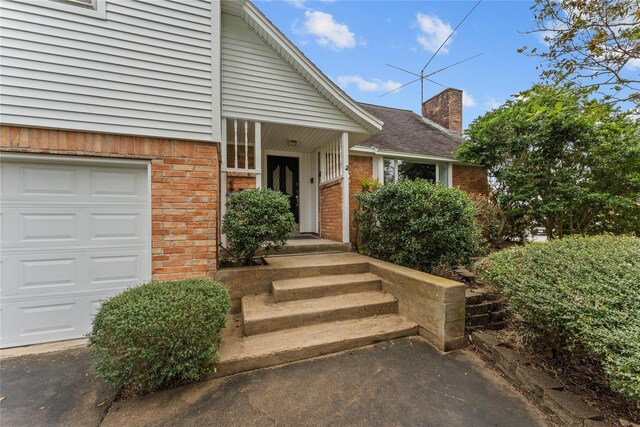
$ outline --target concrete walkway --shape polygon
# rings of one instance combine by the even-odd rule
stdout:
[[[524,400],[522,396],[490,369],[474,354],[468,351],[458,351],[443,355],[421,338],[405,338],[333,356],[243,374],[116,403],[111,407],[102,425],[107,427],[138,426],[187,426],[210,425],[241,426],[326,426],[330,425],[353,426],[517,426],[522,427],[547,425],[542,414]]]
[[[544,416],[473,353],[465,350],[442,354],[421,338],[413,337],[383,343],[333,356],[238,375],[157,393],[111,404],[116,392],[90,374],[90,362],[85,348],[56,353],[3,360],[0,370],[3,400],[0,404],[0,419],[3,426],[189,426],[212,425],[239,426],[322,426],[329,425],[362,426],[392,425],[405,426],[547,426]]]

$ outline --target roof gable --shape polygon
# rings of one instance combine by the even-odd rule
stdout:
[[[224,0],[223,5],[223,49],[222,59],[223,79],[223,114],[244,118],[278,121],[277,116],[289,124],[324,127],[362,133],[376,133],[382,128],[382,122],[354,101],[327,77],[250,2],[242,0]],[[239,117],[244,112],[248,117]]]

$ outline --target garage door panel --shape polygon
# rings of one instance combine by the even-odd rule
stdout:
[[[98,288],[106,286],[116,286],[120,287],[135,286],[145,280],[145,271],[148,267],[145,262],[145,253],[131,253],[126,255],[109,255],[95,256],[91,258],[92,265],[89,271],[90,277],[89,282],[91,288]]]
[[[113,167],[107,163],[78,163],[76,158],[67,160],[61,155],[59,163],[33,155],[34,162],[3,156],[0,171],[2,196],[0,209],[0,235],[2,254],[0,261],[0,289],[1,307],[0,347],[6,347],[82,337],[90,328],[91,318],[105,298],[150,280],[151,272],[151,215],[147,164],[125,165],[115,162]]]
[[[146,197],[147,187],[146,174],[143,174],[138,171],[110,169],[91,169],[89,173],[90,175],[90,194],[93,199],[116,199],[139,200]]]
[[[4,345],[14,345],[49,342],[68,339],[80,338],[90,332],[92,319],[103,301],[112,295],[105,292],[105,294],[86,296],[73,296],[48,299],[44,305],[41,301],[27,300],[3,304],[2,313],[3,318],[14,319],[11,323],[2,321],[1,332],[1,339]]]
[[[80,165],[61,165],[48,163],[12,162],[2,161],[1,185],[3,202],[17,201],[52,202],[73,202],[102,203],[106,202],[125,203],[144,203],[148,201],[149,189],[146,168],[107,167]]]
[[[91,212],[90,217],[90,225],[88,229],[91,231],[89,238],[92,244],[117,244],[121,242],[125,244],[132,243],[148,243],[148,230],[145,229],[145,221],[148,216],[148,210],[144,209],[135,210],[135,209],[122,210],[122,209],[113,212],[103,209]]]
[[[142,283],[149,280],[149,257],[147,248],[117,248],[119,249],[80,252],[72,251],[54,253],[46,252],[37,253],[31,252],[3,255],[3,260],[6,266],[3,270],[0,282],[1,294],[4,301],[27,297],[44,297],[66,294],[84,294],[100,292],[107,290],[116,291]]]
[[[53,247],[58,248],[145,244],[149,244],[149,232],[148,228],[149,208],[145,206],[59,206],[21,206],[15,203],[7,207],[3,206],[2,222],[13,225],[9,228],[3,227],[3,252],[19,249]]]
[[[72,166],[64,166],[44,164],[2,162],[2,191],[3,201],[22,199],[53,199],[59,197],[67,199],[72,199],[78,196],[78,186],[80,182],[77,175],[81,172]]]

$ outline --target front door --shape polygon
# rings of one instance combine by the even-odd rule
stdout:
[[[271,156],[267,156],[267,184],[268,188],[285,193],[289,198],[291,211],[295,218],[296,223],[299,223],[299,159],[294,157]]]

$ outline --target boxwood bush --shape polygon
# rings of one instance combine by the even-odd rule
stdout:
[[[279,251],[284,247],[289,236],[295,229],[295,219],[290,210],[290,202],[288,196],[280,192],[269,189],[251,189],[232,194],[227,200],[227,211],[222,224],[222,230],[227,236],[230,247],[229,249],[240,265],[249,265],[261,247],[266,251],[273,250]]]
[[[126,394],[137,395],[156,390],[170,383],[195,380],[213,368],[212,364],[218,356],[218,349],[221,343],[220,335],[231,307],[229,293],[222,284],[206,279],[186,280],[149,283],[126,291],[105,301],[93,320],[93,328],[89,335],[89,347],[96,360],[95,368],[99,376],[122,388]]]
[[[544,243],[531,243],[525,246],[495,253],[479,266],[483,276],[502,287],[510,298],[509,305],[512,310],[521,315],[537,335],[553,348],[573,357],[586,356],[600,361],[612,388],[630,400],[640,404],[640,239],[629,236],[600,235],[589,237],[569,237]]]
[[[460,190],[418,179],[414,181],[407,180],[385,185],[370,192],[361,192],[356,197],[360,210],[354,215],[358,231],[359,250],[369,255],[401,265],[429,272],[436,266],[455,266],[468,263],[471,257],[478,251],[479,245],[480,230],[473,218],[474,208],[467,194]]]

